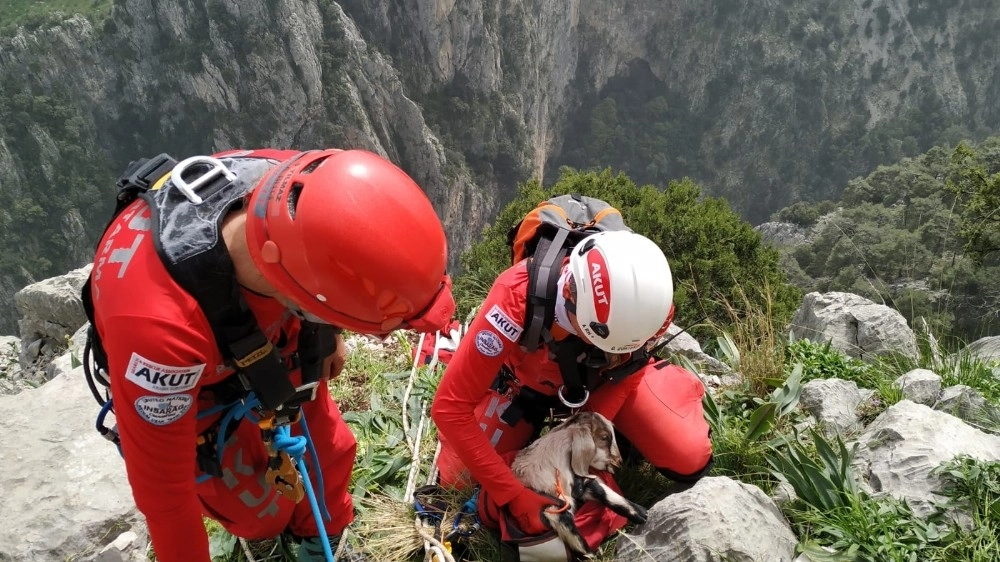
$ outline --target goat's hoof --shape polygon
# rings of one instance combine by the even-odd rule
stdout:
[[[647,510],[643,507],[637,504],[633,504],[633,515],[627,518],[634,523],[641,524],[647,522]]]

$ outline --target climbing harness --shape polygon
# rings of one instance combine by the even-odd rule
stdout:
[[[275,490],[296,503],[305,498],[309,500],[313,516],[317,522],[329,522],[331,518],[322,495],[317,496],[310,480],[308,468],[304,457],[308,451],[315,475],[317,487],[320,491],[325,489],[317,454],[305,417],[301,416],[296,420],[302,428],[302,435],[292,437],[289,424],[275,425],[273,414],[260,411],[260,401],[251,392],[245,399],[222,407],[225,413],[220,420],[214,447],[216,458],[221,459],[231,427],[238,426],[244,418],[261,427],[262,438],[269,453],[268,467],[264,478]],[[328,562],[334,561],[324,525],[316,524]],[[195,481],[202,483],[214,475],[205,473],[199,476]],[[214,408],[198,414],[201,417],[217,413],[218,409]]]
[[[199,482],[223,475],[219,464],[226,442],[244,418],[258,425],[269,456],[265,479],[276,491],[296,502],[308,498],[317,523],[331,520],[321,493],[317,500],[304,456],[309,451],[319,489],[324,490],[320,465],[300,407],[315,398],[324,359],[335,351],[335,327],[301,318],[296,352],[283,357],[280,348],[264,334],[236,282],[234,267],[218,230],[224,215],[241,204],[259,180],[276,166],[288,166],[290,152],[265,150],[231,155],[226,162],[213,157],[197,156],[178,162],[166,154],[133,162],[117,182],[116,207],[106,229],[138,198],[145,200],[151,211],[149,225],[158,255],[174,281],[195,299],[207,319],[226,364],[235,370],[235,376],[201,390],[219,390],[215,406],[198,414],[199,419],[222,412],[222,416],[197,438]],[[114,411],[107,357],[95,325],[90,277],[81,292],[89,326],[83,361],[87,384],[101,408],[95,424],[98,432],[122,451],[117,426],[107,427],[106,416]],[[323,524],[317,524],[328,562],[334,561]],[[288,374],[295,369],[301,372],[301,384],[294,386]],[[290,425],[300,422],[303,435],[291,436]]]

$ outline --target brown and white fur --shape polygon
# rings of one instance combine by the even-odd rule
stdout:
[[[621,466],[622,459],[616,442],[612,423],[599,413],[580,412],[571,416],[523,450],[519,452],[512,464],[513,473],[525,486],[540,493],[558,497],[557,474],[561,488],[565,493],[562,498],[570,504],[569,509],[558,514],[546,509],[543,515],[563,542],[573,551],[581,555],[590,554],[589,548],[574,524],[574,512],[585,500],[596,500],[634,523],[644,523],[647,515],[643,507],[628,500],[609,487],[599,478],[590,473],[592,469],[612,473]]]

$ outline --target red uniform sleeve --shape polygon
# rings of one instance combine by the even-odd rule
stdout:
[[[498,278],[446,369],[434,398],[431,414],[439,432],[446,438],[475,480],[500,504],[505,504],[525,488],[496,451],[485,434],[480,430],[474,411],[487,393],[502,365],[512,352],[517,350],[525,309],[524,287],[518,288],[514,270],[509,270]]]
[[[208,543],[195,486],[197,392],[207,364],[215,341],[205,337],[212,332],[205,326],[191,324],[199,322],[196,316],[169,321],[157,318],[117,316],[104,323],[101,337],[108,355],[115,414],[127,473],[137,507],[146,517],[157,560],[161,562],[209,562]]]

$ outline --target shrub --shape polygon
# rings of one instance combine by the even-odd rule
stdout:
[[[560,178],[547,189],[534,180],[519,185],[517,196],[501,210],[494,222],[485,229],[481,240],[464,253],[461,259],[463,270],[455,284],[460,317],[481,302],[496,276],[511,264],[511,254],[505,243],[508,230],[539,202],[559,194],[576,193],[602,199],[620,209],[626,222],[633,230],[650,238],[660,246],[670,261],[675,287],[676,320],[680,325],[693,326],[705,317],[719,325],[727,325],[730,319],[726,303],[741,303],[749,296],[751,305],[763,307],[766,295],[758,290],[741,294],[741,287],[768,287],[771,300],[769,304],[776,325],[784,324],[799,303],[801,292],[789,283],[780,267],[778,251],[762,243],[760,236],[721,199],[702,197],[699,187],[689,180],[674,181],[662,190],[650,185],[638,187],[624,174],[614,174],[608,169],[598,172],[580,172],[564,167]],[[708,328],[694,327],[690,330],[695,337],[708,335]]]

